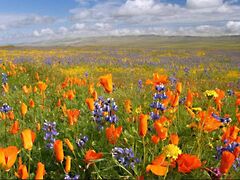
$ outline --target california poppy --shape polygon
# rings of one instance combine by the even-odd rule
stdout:
[[[148,115],[140,114],[139,119],[139,135],[143,137],[146,135],[148,128],[148,122],[147,124],[148,119]]]
[[[176,89],[178,94],[181,94],[182,90],[182,83],[180,82],[179,81],[176,85]]]
[[[94,83],[90,83],[88,91],[90,95],[92,95],[95,89],[94,88]]]
[[[153,162],[149,165],[147,165],[146,169],[146,173],[147,172],[151,171],[153,174],[160,176],[165,176],[167,174],[168,170],[168,162],[165,161],[165,157],[166,159],[165,155],[162,154],[158,156],[152,161]]]
[[[15,116],[14,117],[14,112],[13,111],[9,111],[7,114],[9,119],[12,120],[14,120]]]
[[[188,89],[187,96],[185,104],[187,107],[191,108],[193,103],[193,94],[190,89],[189,91]]]
[[[32,108],[34,108],[35,104],[33,100],[31,98],[29,101],[29,106]]]
[[[217,106],[217,108],[220,112],[223,104],[222,100],[225,96],[225,92],[224,91],[219,89],[215,89],[215,90],[218,95],[214,100]]]
[[[93,99],[96,101],[98,99],[98,95],[96,90],[94,90],[92,94]]]
[[[222,129],[224,130],[224,134],[222,136],[222,141],[227,140],[228,140],[229,143],[235,141],[237,138],[240,131],[240,129],[236,126],[230,126],[226,129]]]
[[[27,105],[25,103],[21,103],[21,115],[24,117],[26,115],[27,111]]]
[[[111,93],[113,91],[112,78],[112,74],[108,74],[103,76],[102,76],[99,78],[100,82],[100,83],[104,88],[107,93]]]
[[[70,172],[71,168],[71,158],[72,157],[68,156],[66,158],[65,170],[66,171],[64,172],[68,174]]]
[[[160,139],[157,135],[153,135],[151,138],[151,139],[154,144],[158,144],[160,140]]]
[[[35,142],[36,134],[30,129],[26,129],[24,130],[23,130],[21,134],[21,138],[23,143],[24,148],[28,150],[31,150],[33,145],[34,140]]]
[[[175,107],[179,105],[179,101],[180,95],[178,94],[176,94],[172,100],[171,105],[173,107]]]
[[[86,101],[85,101],[90,111],[93,111],[95,107],[94,106],[94,99],[92,98],[87,98]]]
[[[152,80],[150,79],[147,80],[146,83],[148,86],[150,84],[154,86],[162,84],[166,84],[168,81],[168,76],[166,75],[159,75],[158,73],[154,73],[153,75],[153,79]]]
[[[45,174],[46,173],[44,164],[43,164],[40,162],[38,162],[37,167],[35,179],[37,180],[38,179],[43,179],[43,177]]]
[[[68,110],[67,111],[68,121],[70,125],[72,125],[76,123],[80,114],[80,111],[77,109],[70,109]]]
[[[125,110],[127,113],[131,113],[132,111],[132,105],[130,100],[128,100],[130,99],[126,100],[124,104],[125,104],[124,108],[125,106]]]
[[[19,127],[19,121],[17,120],[15,121],[14,122],[10,129],[10,133],[13,134],[17,134],[20,128]]]
[[[185,173],[189,173],[193,170],[198,168],[202,166],[201,162],[197,156],[188,154],[180,154],[178,157],[177,161],[178,167],[178,172]]]
[[[170,135],[170,143],[176,145],[178,145],[179,141],[179,136],[177,134],[173,133]]]
[[[20,179],[28,179],[29,176],[26,165],[21,164],[18,168],[18,172],[16,173],[15,174],[16,177]]]
[[[91,149],[87,151],[85,155],[84,161],[88,164],[90,164],[97,160],[102,158],[103,156],[103,154],[101,152],[97,153],[93,150]]]
[[[56,157],[56,161],[58,162],[62,162],[64,158],[63,145],[62,141],[60,140],[56,140],[54,143],[54,152]]]
[[[9,146],[6,148],[0,148],[0,166],[1,166],[6,170],[4,171],[9,171],[10,169],[14,164],[17,158],[17,155],[19,152],[18,148],[15,146]]]
[[[74,151],[74,147],[68,138],[67,138],[65,139],[64,140],[64,141],[67,145],[69,149],[73,152]]]
[[[111,124],[110,127],[106,128],[106,136],[109,142],[109,143],[114,144],[116,143],[122,132],[122,126],[120,126],[116,128],[115,129],[115,125],[113,124]]]
[[[2,87],[5,93],[8,93],[9,91],[9,87],[8,83],[4,83],[3,85],[2,83]]]
[[[31,86],[28,88],[25,84],[22,88],[23,92],[26,94],[28,94],[32,92],[32,86]]]
[[[41,81],[40,80],[37,84],[40,91],[43,92],[45,91],[47,87],[46,83],[45,83]]]
[[[234,154],[230,153],[232,152],[227,151],[223,151],[220,165],[219,169],[221,173],[225,174],[228,173],[228,172],[232,166],[235,160],[235,158]]]
[[[154,122],[154,127],[158,135],[158,136],[161,140],[165,140],[167,137],[168,129],[162,125],[164,124],[160,123],[162,122],[158,120]]]

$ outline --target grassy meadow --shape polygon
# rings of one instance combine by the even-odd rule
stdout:
[[[116,40],[110,40],[105,44],[101,42],[83,45],[40,47],[33,46],[5,47],[0,47],[0,68],[2,75],[2,84],[0,100],[0,179],[103,179],[236,179],[240,177],[240,108],[240,48],[238,38],[214,40],[183,38],[176,42],[172,39],[156,40],[143,37],[134,44],[134,37],[124,44]]]

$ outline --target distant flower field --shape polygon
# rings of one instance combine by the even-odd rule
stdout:
[[[224,51],[195,49],[186,50],[178,49],[173,50],[150,48],[105,48],[101,47],[71,48],[0,49],[0,67],[2,80],[0,103],[0,179],[140,179],[229,179],[236,179],[240,177],[240,65],[239,61],[240,53],[229,50]]]

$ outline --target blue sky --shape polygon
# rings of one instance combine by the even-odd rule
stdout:
[[[170,36],[174,35],[179,36],[187,35],[198,36],[240,35],[240,0],[1,0],[0,11],[0,40],[1,44],[13,44],[17,43],[49,40],[53,40],[94,36],[113,36],[132,35],[153,34],[165,36]]]

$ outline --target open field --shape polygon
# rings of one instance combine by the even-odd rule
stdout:
[[[58,178],[101,179],[134,179],[139,178],[154,179],[236,179],[240,177],[240,110],[240,40],[239,36],[233,37],[206,38],[180,37],[165,37],[147,36],[131,37],[99,38],[86,41],[52,42],[48,44],[43,43],[0,47],[0,53],[2,80],[2,93],[0,99],[1,112],[0,117],[0,163],[2,167],[0,171],[0,179],[11,178],[41,178],[54,179]]]

